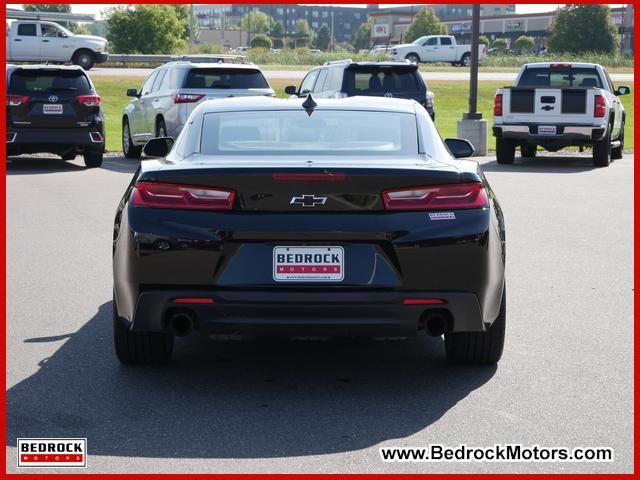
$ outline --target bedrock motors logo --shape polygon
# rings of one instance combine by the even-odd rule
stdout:
[[[20,438],[17,439],[18,453],[18,467],[87,467],[87,438]]]

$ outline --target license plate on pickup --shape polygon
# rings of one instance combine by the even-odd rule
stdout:
[[[59,104],[43,104],[43,114],[62,114],[63,112],[63,105]]]
[[[279,246],[273,249],[273,277],[276,282],[338,282],[344,280],[344,248],[335,246],[309,247]]]
[[[555,125],[551,126],[545,126],[541,125],[539,126],[538,127],[538,134],[541,135],[556,135],[557,130]]]

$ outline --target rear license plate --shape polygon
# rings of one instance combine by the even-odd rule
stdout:
[[[62,114],[63,112],[63,105],[59,104],[43,104],[43,114]]]
[[[304,281],[309,282],[338,282],[344,280],[344,248],[335,246],[329,247],[284,247],[280,246],[273,249],[273,277],[275,281],[284,282]]]
[[[538,134],[541,135],[556,135],[556,126],[538,126]]]

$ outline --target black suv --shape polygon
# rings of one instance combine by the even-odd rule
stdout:
[[[355,96],[378,96],[392,98],[400,98],[416,100],[425,107],[432,119],[435,119],[434,96],[418,71],[418,65],[408,62],[354,62],[350,60],[330,61],[321,66],[308,71],[299,88],[292,86],[285,87],[285,93],[302,97],[310,93],[316,98],[339,98]]]
[[[98,167],[102,164],[105,145],[104,118],[100,97],[83,69],[77,66],[45,66],[41,65],[25,66],[7,65],[7,82],[6,109],[7,113],[6,142],[8,156],[33,153],[51,153],[59,155],[65,160],[73,160],[78,153],[82,153],[87,167]]]

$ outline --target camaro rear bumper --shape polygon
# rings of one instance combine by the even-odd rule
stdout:
[[[178,313],[186,313],[193,317],[194,329],[213,334],[323,335],[373,336],[413,336],[423,327],[428,314],[437,312],[445,317],[448,323],[447,331],[481,331],[486,328],[476,294],[460,292],[343,291],[339,292],[316,292],[253,290],[232,291],[188,290],[143,291],[138,298],[131,327],[135,331],[169,331],[172,317]],[[437,300],[443,303],[419,303]],[[198,303],[208,301],[214,303]]]

